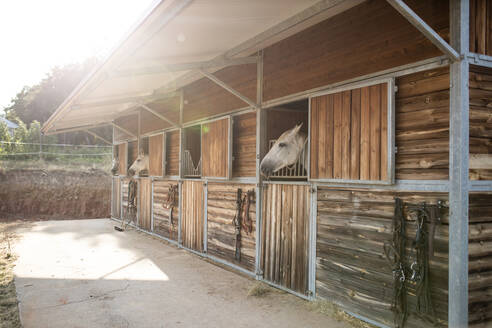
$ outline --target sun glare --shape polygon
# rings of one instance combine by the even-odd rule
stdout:
[[[153,0],[47,0],[43,1],[35,0],[0,1],[0,41],[2,45],[0,53],[0,108],[9,104],[10,100],[25,85],[35,84],[49,72],[52,67],[59,66],[75,62],[80,62],[91,56],[104,56],[112,49],[150,5]]]

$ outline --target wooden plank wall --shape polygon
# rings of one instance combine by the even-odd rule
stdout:
[[[469,198],[469,301],[469,317],[470,327],[488,327],[492,326],[492,230],[492,193],[482,193],[470,193]]]
[[[308,285],[308,260],[309,238],[310,185],[295,185],[267,184],[263,193],[261,251],[260,265],[265,279],[303,294],[307,293]]]
[[[402,16],[384,0],[365,1],[357,6],[294,35],[265,49],[264,54],[264,99],[269,100],[338,82],[428,58],[443,55],[431,43]],[[405,2],[428,24],[446,39],[449,32],[449,14],[448,1],[433,0],[427,1],[412,0]]]
[[[396,179],[412,179],[447,180],[449,164],[449,66],[408,75],[397,78],[396,83],[398,90],[395,101],[395,128],[397,153],[396,158]]]
[[[317,296],[335,301],[350,311],[389,326],[393,326],[393,315],[391,308],[393,297],[393,283],[392,268],[384,253],[384,244],[392,241],[392,222],[394,215],[394,198],[399,197],[405,202],[419,204],[424,201],[435,205],[438,199],[447,202],[447,193],[402,192],[355,189],[331,189],[327,187],[318,187],[317,221],[317,252],[316,290]],[[441,216],[442,224],[436,226],[434,244],[434,255],[430,260],[430,273],[432,300],[437,317],[444,324],[447,318],[448,258],[448,210],[444,209]],[[413,240],[416,232],[415,215],[404,209],[404,215],[407,220],[407,236]],[[414,286],[408,282],[407,287],[409,291],[408,304],[409,313],[415,312],[416,303]],[[416,319],[415,315],[410,315],[406,327],[433,326]],[[413,261],[414,250],[409,242],[406,252],[413,257],[405,259],[409,264]]]
[[[179,176],[179,163],[180,141],[180,130],[175,130],[166,133],[166,175],[171,176]]]
[[[182,213],[181,232],[182,246],[201,252],[203,251],[204,203],[204,187],[202,181],[196,181],[184,180],[182,187]]]
[[[160,134],[153,136],[149,137],[149,176],[163,176],[163,156],[164,138],[164,134]]]
[[[126,160],[127,152],[127,144],[125,143],[123,143],[118,145],[118,151],[119,161],[118,174],[121,175],[126,175],[127,173],[127,158]]]
[[[232,173],[233,177],[256,177],[256,112],[233,116],[233,166]]]
[[[129,167],[134,163],[137,158],[138,154],[138,148],[137,141],[131,141],[133,142],[128,142],[128,163],[127,168],[131,168]]]
[[[267,138],[267,142],[270,140],[279,138],[284,132],[293,128],[298,124],[303,123],[301,131],[307,134],[308,132],[308,113],[307,108],[304,110],[296,110],[288,109],[280,107],[275,107],[267,110],[267,125],[266,130]]]
[[[312,98],[311,109],[311,178],[318,179],[375,180],[388,180],[388,127],[387,123],[388,117],[388,83],[374,85],[345,91],[318,97]]]
[[[158,101],[146,104],[148,107],[172,121],[178,124],[179,120],[179,113],[180,97],[172,97],[159,100]],[[171,124],[159,118],[153,114],[147,111],[142,109],[141,112],[141,133],[145,134],[165,129],[171,127]]]
[[[492,55],[492,3],[488,0],[470,0],[470,52],[489,55]]]
[[[207,195],[207,253],[235,264],[252,272],[255,272],[255,261],[256,255],[255,251],[256,243],[255,233],[256,225],[256,201],[254,196],[250,204],[249,216],[253,223],[252,232],[248,234],[245,230],[241,230],[241,262],[235,260],[235,227],[232,222],[236,213],[236,207],[237,189],[241,188],[244,194],[249,190],[255,190],[255,185],[239,184],[209,183]]]
[[[172,185],[178,185],[178,181],[154,181],[153,208],[153,215],[154,219],[153,232],[169,239],[177,241],[178,237],[179,204],[179,193],[176,194],[176,200],[175,198],[176,205],[173,209],[172,214],[172,223],[170,216],[171,210],[165,207],[167,203],[168,199],[169,187]]]
[[[138,203],[138,219],[139,227],[147,231],[151,231],[151,221],[152,199],[152,182],[151,178],[139,178],[138,183],[138,198],[139,196]]]
[[[492,180],[492,69],[488,68],[481,68],[474,66],[470,66],[470,82],[469,80],[470,103],[470,180]]]
[[[118,126],[120,126],[136,135],[138,134],[138,116],[137,114],[134,114],[126,116],[116,119],[115,122]],[[114,141],[117,142],[124,141],[129,139],[133,137],[120,130],[121,129],[114,128]]]
[[[201,144],[202,148],[202,176],[207,177],[228,177],[229,165],[229,119],[227,118],[226,118],[202,124]],[[199,162],[194,162],[195,166]]]
[[[120,178],[116,177],[113,177],[112,180],[113,181],[112,188],[112,209],[111,213],[113,218],[120,218],[121,202],[121,191]]]
[[[201,157],[201,125],[193,125],[195,126],[188,127],[184,129],[185,140],[184,149],[189,151],[192,158],[195,166],[197,165]]]

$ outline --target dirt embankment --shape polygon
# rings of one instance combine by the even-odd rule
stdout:
[[[103,171],[94,169],[83,171],[15,169],[0,171],[0,213],[18,216],[32,217],[37,216],[45,218],[102,218],[110,216],[111,191],[111,178],[109,174]]]

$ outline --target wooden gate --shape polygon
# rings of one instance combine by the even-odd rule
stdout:
[[[182,246],[201,252],[203,251],[203,241],[204,219],[204,189],[203,182],[199,181],[184,181],[182,188],[182,213],[181,234]]]
[[[154,219],[153,226],[153,232],[169,239],[177,241],[178,233],[179,207],[179,192],[176,192],[174,200],[174,206],[166,206],[170,200],[169,197],[169,188],[172,186],[178,187],[178,181],[154,181],[153,198],[153,215]]]
[[[112,180],[113,182],[112,187],[112,191],[111,216],[114,218],[120,218],[121,200],[121,191],[120,178],[116,177],[113,177]]]
[[[136,225],[137,223],[137,215],[132,215],[128,208],[128,188],[130,180],[129,178],[122,178],[120,183],[122,196],[121,207],[121,219],[125,220],[127,222],[131,221],[130,222]]]
[[[138,181],[138,204],[137,208],[138,212],[138,223],[139,227],[150,232],[151,228],[151,217],[152,195],[152,182],[150,178],[140,178]]]
[[[264,190],[262,208],[261,258],[260,263],[264,279],[303,294],[307,294],[308,286],[308,261],[309,241],[310,185],[294,185],[268,184]]]

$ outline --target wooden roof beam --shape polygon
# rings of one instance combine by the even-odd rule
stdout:
[[[128,135],[136,138],[137,136],[133,133],[126,129],[120,126],[113,122],[111,122],[111,125],[121,131],[127,134]]]
[[[100,123],[88,125],[85,125],[77,127],[72,128],[68,128],[62,129],[64,128],[58,129],[54,129],[44,133],[42,134],[47,135],[53,135],[63,133],[85,131],[89,129],[97,128],[109,125],[112,124],[109,122],[104,122]]]
[[[138,106],[145,110],[146,110],[160,119],[170,124],[175,127],[180,127],[180,125],[170,120],[161,114],[157,112],[151,108],[144,104],[139,103]]]
[[[86,130],[84,131],[91,135],[100,140],[110,145],[114,144],[113,143],[104,138],[100,136],[96,133],[92,131],[88,130]]]
[[[70,107],[73,109],[80,109],[96,107],[126,104],[124,103],[147,102],[156,101],[169,98],[177,97],[180,95],[179,92],[172,92],[164,94],[157,94],[141,96],[123,97],[99,98],[93,101],[85,103],[75,104]]]
[[[250,57],[234,58],[227,58],[223,57],[207,61],[194,62],[173,64],[169,65],[162,65],[138,68],[134,69],[118,70],[110,73],[110,77],[129,77],[141,75],[148,75],[168,73],[175,72],[213,68],[220,68],[238,65],[253,64],[257,63],[258,59],[255,55]]]
[[[239,92],[212,74],[204,70],[200,70],[200,73],[215,83],[234,95],[253,108],[258,108],[258,105],[247,97],[243,95]]]
[[[439,49],[445,54],[453,61],[460,61],[460,56],[457,51],[453,48],[436,32],[427,24],[409,7],[401,0],[386,0],[392,6],[404,17],[416,28],[429,40]]]

